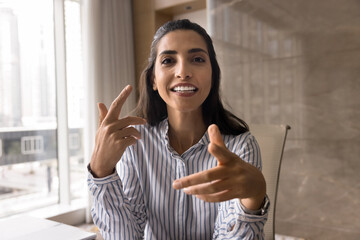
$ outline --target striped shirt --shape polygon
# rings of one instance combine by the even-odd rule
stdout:
[[[200,200],[194,196],[185,194],[182,190],[176,190],[172,188],[172,182],[176,179],[198,172],[212,168],[217,165],[217,159],[208,152],[207,147],[210,142],[207,131],[199,142],[180,155],[170,146],[168,136],[168,123],[167,118],[157,126],[153,127],[146,125],[135,126],[141,134],[141,139],[134,145],[127,148],[112,175],[102,178],[94,178],[89,172],[88,185],[93,198],[92,215],[94,222],[98,227],[104,239],[161,239],[165,240],[172,239],[263,239],[263,228],[267,218],[267,213],[260,215],[245,213],[238,199],[217,203],[210,203]],[[237,154],[240,158],[261,170],[261,158],[258,144],[253,136],[248,132],[237,136],[223,135],[224,143],[229,150]]]

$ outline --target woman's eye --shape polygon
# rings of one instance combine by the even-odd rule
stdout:
[[[164,58],[161,62],[161,64],[168,64],[172,63],[172,59],[170,58]]]
[[[193,61],[196,62],[205,62],[205,60],[201,57],[195,57]]]

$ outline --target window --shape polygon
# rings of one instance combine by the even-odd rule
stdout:
[[[39,154],[44,152],[44,148],[43,137],[41,136],[23,136],[25,137],[21,137],[21,153],[22,155],[31,154]]]
[[[0,139],[0,158],[2,155],[2,139]]]
[[[59,203],[71,203],[78,200],[82,201],[86,199],[85,171],[82,140],[84,115],[83,111],[84,97],[84,85],[82,71],[81,22],[80,1],[72,0],[0,0],[0,7],[0,217]],[[62,126],[66,126],[67,147],[59,141],[59,136],[65,131]],[[64,103],[67,119],[60,119],[64,112],[59,108],[59,104]],[[59,94],[59,86],[66,81],[64,94]],[[62,24],[54,23],[59,16],[63,18]],[[69,177],[68,185],[60,185],[66,181],[65,176]],[[61,51],[65,53],[63,59],[57,54]],[[64,72],[64,78],[59,77],[59,70]],[[60,157],[63,152],[67,152],[66,159]],[[66,71],[60,68],[65,65]],[[67,191],[70,195],[64,197]]]
[[[69,138],[69,146],[70,150],[76,150],[80,149],[80,134],[78,133],[70,133]]]

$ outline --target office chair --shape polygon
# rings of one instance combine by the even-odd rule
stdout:
[[[250,131],[255,137],[260,147],[262,159],[262,171],[266,181],[267,187],[267,194],[270,200],[270,205],[267,222],[264,227],[265,237],[266,240],[275,239],[275,218],[276,204],[277,194],[281,164],[284,149],[287,133],[291,126],[285,125],[249,124]]]

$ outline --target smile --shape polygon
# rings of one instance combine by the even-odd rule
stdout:
[[[172,89],[171,90],[171,91],[176,92],[184,93],[189,92],[196,92],[197,90],[198,89],[192,86],[177,86]]]

